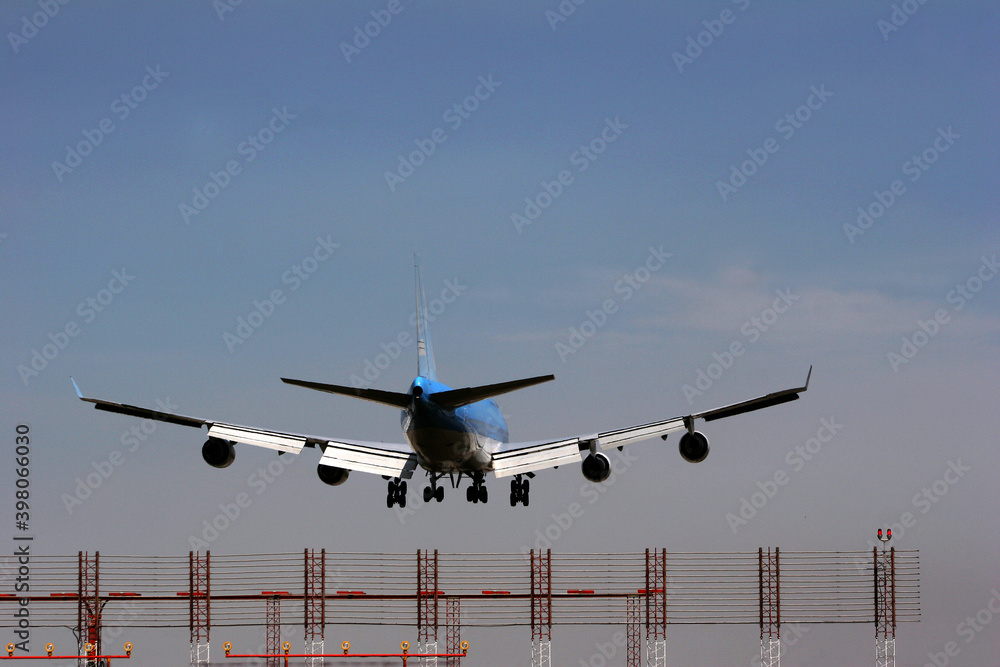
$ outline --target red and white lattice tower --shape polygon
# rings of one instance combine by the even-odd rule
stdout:
[[[77,624],[78,632],[78,655],[96,656],[100,654],[101,644],[101,606],[99,592],[99,551],[91,557],[89,553],[78,552],[78,620]],[[80,659],[77,664],[82,667],[97,667],[97,661],[89,659]],[[85,650],[88,645],[92,648]]]
[[[460,658],[456,657],[459,653],[461,649],[461,598],[457,597],[447,597],[446,602],[446,653],[453,657],[446,658],[446,667],[460,667]]]
[[[647,656],[647,666],[652,667],[666,667],[666,548],[657,550],[646,549],[646,582],[645,597]]]
[[[281,646],[280,603],[280,597],[277,593],[267,597],[266,608],[266,633],[265,654],[270,657],[265,658],[265,667],[281,667],[282,661],[279,655]]]
[[[641,597],[637,595],[629,595],[626,599],[626,667],[642,667],[642,652],[641,635],[642,613]]]
[[[875,667],[895,667],[895,561],[894,547],[886,551],[884,547],[880,554],[873,546],[873,556],[875,579],[875,601],[876,653]]]
[[[438,613],[439,609],[438,562],[438,553],[435,548],[433,555],[428,551],[417,551],[418,650],[419,653],[437,654]],[[437,667],[437,657],[429,657],[423,659],[423,667]]]
[[[202,667],[209,665],[210,629],[210,602],[211,598],[210,581],[210,552],[204,553],[190,551],[189,556],[189,615],[190,637],[190,667]]]
[[[759,566],[759,615],[761,646],[761,667],[780,667],[780,575],[779,552],[778,548],[766,552],[760,547],[758,552]]]
[[[551,667],[551,626],[552,622],[551,609],[551,549],[540,551],[531,550],[531,613],[532,643],[532,667]]]
[[[304,653],[312,655],[322,655],[324,651],[325,623],[325,548],[317,554],[315,550],[304,549],[304,596],[303,600],[304,612]],[[324,661],[323,657],[306,658],[305,667],[322,667]]]

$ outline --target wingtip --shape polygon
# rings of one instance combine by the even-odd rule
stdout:
[[[78,397],[78,398],[82,399],[84,398],[82,393],[74,379],[71,375],[71,382],[74,388],[75,392]]]
[[[805,382],[804,389],[805,390],[807,390],[809,385],[812,369],[813,371],[813,367],[811,364],[807,373],[807,378]]]

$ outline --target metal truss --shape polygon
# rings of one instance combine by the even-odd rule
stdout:
[[[266,667],[281,667],[281,660],[278,656],[280,651],[281,641],[280,635],[281,631],[280,618],[280,597],[277,595],[272,595],[267,598],[266,631],[265,653],[272,657],[265,658],[265,663]]]
[[[895,551],[893,547],[887,551],[883,548],[881,553],[873,547],[875,620],[876,638],[876,667],[895,667],[896,595],[895,586]]]
[[[552,572],[551,549],[543,551],[531,550],[531,617],[532,639],[532,667],[551,667],[551,636],[552,616],[551,612],[552,594],[551,572]]]
[[[210,661],[209,653],[211,620],[210,611],[211,598],[210,551],[203,555],[199,552],[190,551],[189,556],[189,588],[188,592],[189,602],[190,654],[190,667],[206,667]]]
[[[101,639],[102,629],[101,614],[103,607],[100,594],[100,551],[93,555],[80,551],[78,555],[77,634],[78,640],[78,655],[89,655],[96,656],[101,654]],[[97,660],[81,659],[77,661],[79,667],[97,667]]]
[[[445,652],[453,657],[446,658],[446,667],[460,667],[460,660],[457,656],[461,649],[461,598],[455,597],[450,597],[446,599],[446,648]]]
[[[532,641],[532,667],[551,667],[551,641],[537,639]]]
[[[642,623],[640,599],[640,595],[631,595],[626,598],[626,661],[627,667],[642,667],[641,623]]]
[[[780,627],[781,623],[780,602],[780,561],[778,548],[766,552],[761,548],[758,552],[759,617],[761,648],[761,667],[780,667]]]
[[[422,653],[437,653],[439,598],[438,565],[438,553],[435,548],[433,555],[427,551],[417,550],[417,564],[418,650]],[[437,657],[426,657],[422,659],[422,667],[437,667]]]
[[[647,663],[651,667],[666,667],[666,599],[667,595],[666,586],[666,549],[646,549],[646,587],[643,592],[645,596],[646,616]]]
[[[326,550],[321,550],[318,555],[316,550],[304,549],[304,583],[303,587],[304,633],[304,650],[306,654],[322,655],[324,651],[325,617],[325,574]],[[321,657],[306,658],[305,667],[322,667],[325,659]]]

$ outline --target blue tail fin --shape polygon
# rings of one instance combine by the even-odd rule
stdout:
[[[425,302],[425,297],[421,281],[418,257],[414,254],[416,285],[417,342],[418,360],[418,376],[433,380],[437,379],[430,337],[427,326],[427,314]]]

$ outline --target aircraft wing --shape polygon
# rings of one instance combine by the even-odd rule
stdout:
[[[77,395],[83,401],[93,403],[96,409],[123,414],[144,419],[149,419],[198,428],[207,427],[209,437],[266,448],[283,453],[299,454],[304,447],[319,447],[323,453],[319,464],[363,472],[409,479],[417,466],[416,456],[407,444],[388,445],[384,443],[329,438],[267,430],[259,428],[214,421],[99,399],[84,397],[74,380],[73,382]]]
[[[580,462],[590,454],[600,449],[610,449],[658,436],[665,440],[669,433],[685,429],[691,431],[695,419],[711,421],[765,408],[798,399],[800,394],[807,390],[812,368],[810,367],[805,384],[801,387],[788,389],[702,412],[605,432],[556,440],[525,443],[512,443],[503,451],[495,453],[493,457],[493,471],[497,478],[532,472],[567,464]]]

